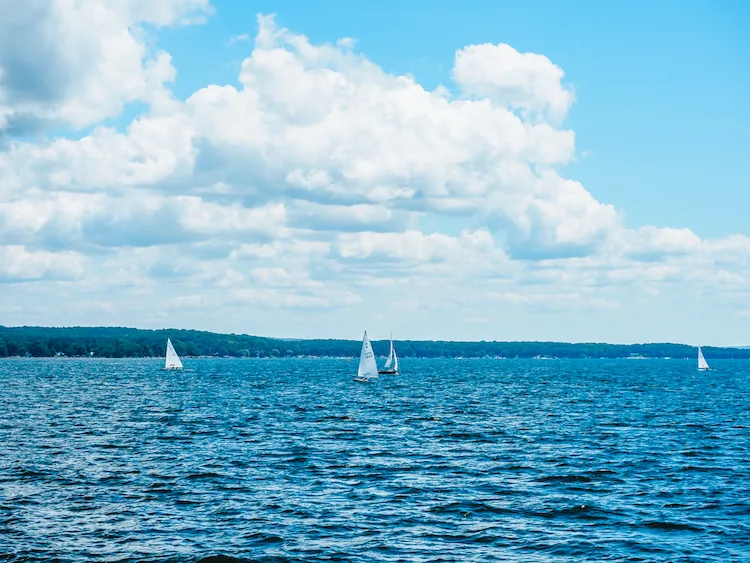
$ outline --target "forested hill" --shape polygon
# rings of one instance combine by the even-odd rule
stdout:
[[[177,352],[182,356],[275,357],[284,356],[359,356],[361,340],[313,340],[279,339],[233,334],[220,334],[191,330],[147,330],[113,327],[81,327],[59,328],[33,327],[0,327],[0,357],[11,356],[49,357],[57,355],[107,357],[143,357],[164,355],[167,336],[171,338]],[[668,343],[620,345],[598,343],[506,342],[395,341],[397,352],[402,357],[486,357],[531,358],[537,356],[564,358],[623,358],[635,356],[651,357],[696,358],[696,347]],[[750,349],[704,347],[704,353],[708,359],[727,358],[750,359]],[[388,350],[388,341],[381,340],[372,342],[377,355],[386,355]]]

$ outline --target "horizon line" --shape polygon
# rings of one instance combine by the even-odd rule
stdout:
[[[0,324],[0,329],[22,329],[26,328],[47,329],[120,329],[156,332],[179,331],[188,331],[227,336],[243,336],[273,340],[290,341],[323,341],[328,340],[354,342],[360,341],[362,338],[322,337],[288,337],[266,336],[255,334],[231,332],[216,332],[208,330],[192,328],[143,328],[120,325],[69,325],[63,326],[41,325],[18,325],[12,326]],[[484,339],[480,340],[450,339],[425,339],[403,338],[394,340],[394,342],[435,342],[458,343],[534,343],[580,345],[591,344],[617,346],[636,346],[664,344],[686,346],[694,348],[721,348],[744,349],[750,348],[750,345],[718,345],[692,344],[681,342],[661,341],[624,343],[620,342],[592,341],[534,340],[490,340]],[[388,341],[389,337],[384,338],[369,338],[373,341]]]

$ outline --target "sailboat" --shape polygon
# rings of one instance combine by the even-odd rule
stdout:
[[[708,364],[705,359],[700,345],[698,345],[698,370],[701,371],[706,371],[710,369]]]
[[[170,339],[168,337],[167,343],[165,363],[164,370],[183,370],[183,365],[172,344]]]
[[[360,358],[357,376],[354,379],[354,381],[361,382],[367,382],[378,377],[378,372],[377,365],[372,347],[366,331],[364,333]]]
[[[398,374],[398,359],[397,355],[393,346],[392,333],[390,339],[390,351],[383,369],[377,373],[384,374]]]

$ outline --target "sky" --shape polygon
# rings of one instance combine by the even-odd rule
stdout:
[[[0,0],[0,325],[90,325],[181,328],[299,338],[359,338],[365,328],[372,338],[417,339],[654,342],[750,346],[750,22],[750,5],[741,1],[587,2],[407,2],[172,0],[62,0],[18,2]]]

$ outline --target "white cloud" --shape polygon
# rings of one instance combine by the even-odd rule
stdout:
[[[264,244],[242,244],[231,251],[230,258],[237,259],[253,258],[258,259],[307,256],[308,257],[322,257],[328,255],[330,251],[330,244],[322,241],[290,240],[282,241],[277,240],[272,243]]]
[[[184,295],[170,299],[164,304],[164,308],[168,310],[202,309],[207,304],[203,296],[199,294],[192,294],[190,295]]]
[[[194,159],[191,129],[183,114],[178,109],[173,115],[142,118],[135,121],[129,126],[126,135],[109,128],[97,128],[89,135],[77,140],[59,138],[49,143],[32,144],[26,143],[13,143],[5,153],[0,153],[0,193],[33,188],[74,191],[112,191],[160,184],[164,190],[170,188],[169,182],[185,182],[191,174]]]
[[[211,240],[219,237],[231,241],[261,241],[285,236],[286,211],[283,203],[274,203],[254,208],[245,208],[238,204],[222,205],[204,200],[196,196],[177,196],[169,197],[144,191],[110,198],[102,194],[76,193],[49,193],[36,190],[25,193],[25,197],[5,202],[0,208],[0,234],[2,240],[54,248],[61,246],[76,247],[147,246],[171,243]]]
[[[356,42],[353,38],[345,37],[347,38],[342,38],[337,40],[336,45],[344,49],[353,49],[354,46]]]
[[[235,301],[252,305],[277,309],[281,308],[298,309],[318,309],[345,308],[358,303],[362,300],[356,293],[348,291],[332,293],[324,290],[306,291],[291,291],[287,289],[265,289],[245,288],[236,290],[230,293],[230,299]]]
[[[522,307],[527,310],[546,311],[575,310],[579,312],[609,310],[618,308],[621,304],[617,301],[602,298],[575,291],[571,292],[536,293],[524,293],[510,291],[506,292],[489,292],[483,296],[489,301],[503,302]]]
[[[267,287],[322,287],[323,283],[315,281],[309,279],[306,272],[288,272],[285,268],[275,267],[258,267],[249,271],[250,278],[258,282]]]
[[[490,98],[493,102],[512,107],[544,112],[556,120],[561,120],[566,114],[574,99],[572,90],[561,83],[565,73],[545,56],[531,53],[520,53],[507,44],[486,44],[472,45],[460,50],[456,54],[453,76],[456,82],[467,95]]]
[[[346,205],[324,205],[308,202],[303,202],[291,208],[290,221],[293,225],[302,228],[323,231],[361,231],[365,229],[384,231],[401,231],[406,225],[408,221],[408,215],[402,211],[395,211],[383,205],[362,204]]]
[[[84,256],[69,251],[54,253],[41,251],[33,252],[20,245],[9,245],[0,247],[0,281],[9,281],[13,282],[45,280],[74,280],[80,278],[83,272],[84,264]]]
[[[461,93],[453,97],[445,87],[429,91],[410,77],[390,75],[355,50],[352,39],[318,46],[261,15],[252,53],[242,62],[238,85],[207,85],[180,102],[167,89],[175,71],[167,54],[153,49],[144,29],[195,22],[211,12],[207,0],[172,0],[161,3],[60,0],[56,3],[36,2],[0,17],[0,31],[23,24],[29,33],[15,43],[0,33],[0,111],[6,131],[52,123],[95,127],[79,139],[60,138],[8,141],[0,151],[0,243],[5,261],[0,279],[19,287],[29,281],[77,279],[80,287],[132,303],[132,293],[157,323],[190,311],[216,311],[218,326],[242,311],[307,308],[355,311],[353,319],[376,314],[388,320],[399,302],[422,315],[465,306],[480,310],[483,320],[500,311],[627,310],[628,291],[647,301],[662,299],[666,285],[704,289],[713,285],[736,297],[749,289],[750,239],[741,235],[706,241],[689,229],[625,226],[623,214],[559,171],[575,157],[575,134],[561,125],[575,97],[560,68],[541,54],[521,53],[506,45],[469,45],[456,53],[453,77]],[[149,103],[149,111],[121,130],[100,124],[133,100]],[[47,60],[40,53],[52,42],[60,46]],[[86,302],[101,302],[103,297],[86,295]],[[266,330],[242,325],[243,332]]]
[[[668,256],[689,255],[700,251],[703,243],[699,237],[689,229],[659,228],[648,226],[641,228],[637,231],[630,233],[630,240],[626,242],[628,254],[637,259],[658,261]]]
[[[250,34],[243,33],[245,34],[240,34],[229,38],[226,43],[227,46],[231,46],[241,42],[247,42],[251,40]]]
[[[261,208],[248,209],[237,205],[230,206],[207,203],[196,197],[188,196],[181,196],[169,199],[169,203],[175,207],[175,212],[179,219],[180,224],[190,231],[212,234],[226,233],[230,236],[235,235],[241,236],[245,233],[261,233],[270,236],[283,236],[286,213],[284,205],[280,203],[271,204]]]
[[[339,236],[339,254],[346,259],[363,259],[372,258],[402,260],[417,264],[425,262],[440,262],[448,260],[464,260],[469,252],[474,260],[477,253],[490,252],[493,248],[493,241],[491,235],[485,231],[462,233],[460,237],[453,237],[439,233],[426,235],[419,231],[409,231],[402,233],[386,233],[364,232],[353,234],[343,234]]]
[[[142,28],[143,24],[159,27],[180,23],[189,23],[192,16],[208,10],[208,0],[172,0],[123,2],[115,0],[28,0],[23,2],[0,0],[0,131],[10,129],[11,133],[42,128],[61,123],[80,128],[120,114],[125,104],[135,101],[150,103],[162,102],[170,96],[164,85],[174,79],[175,72],[168,52],[150,50]]]

